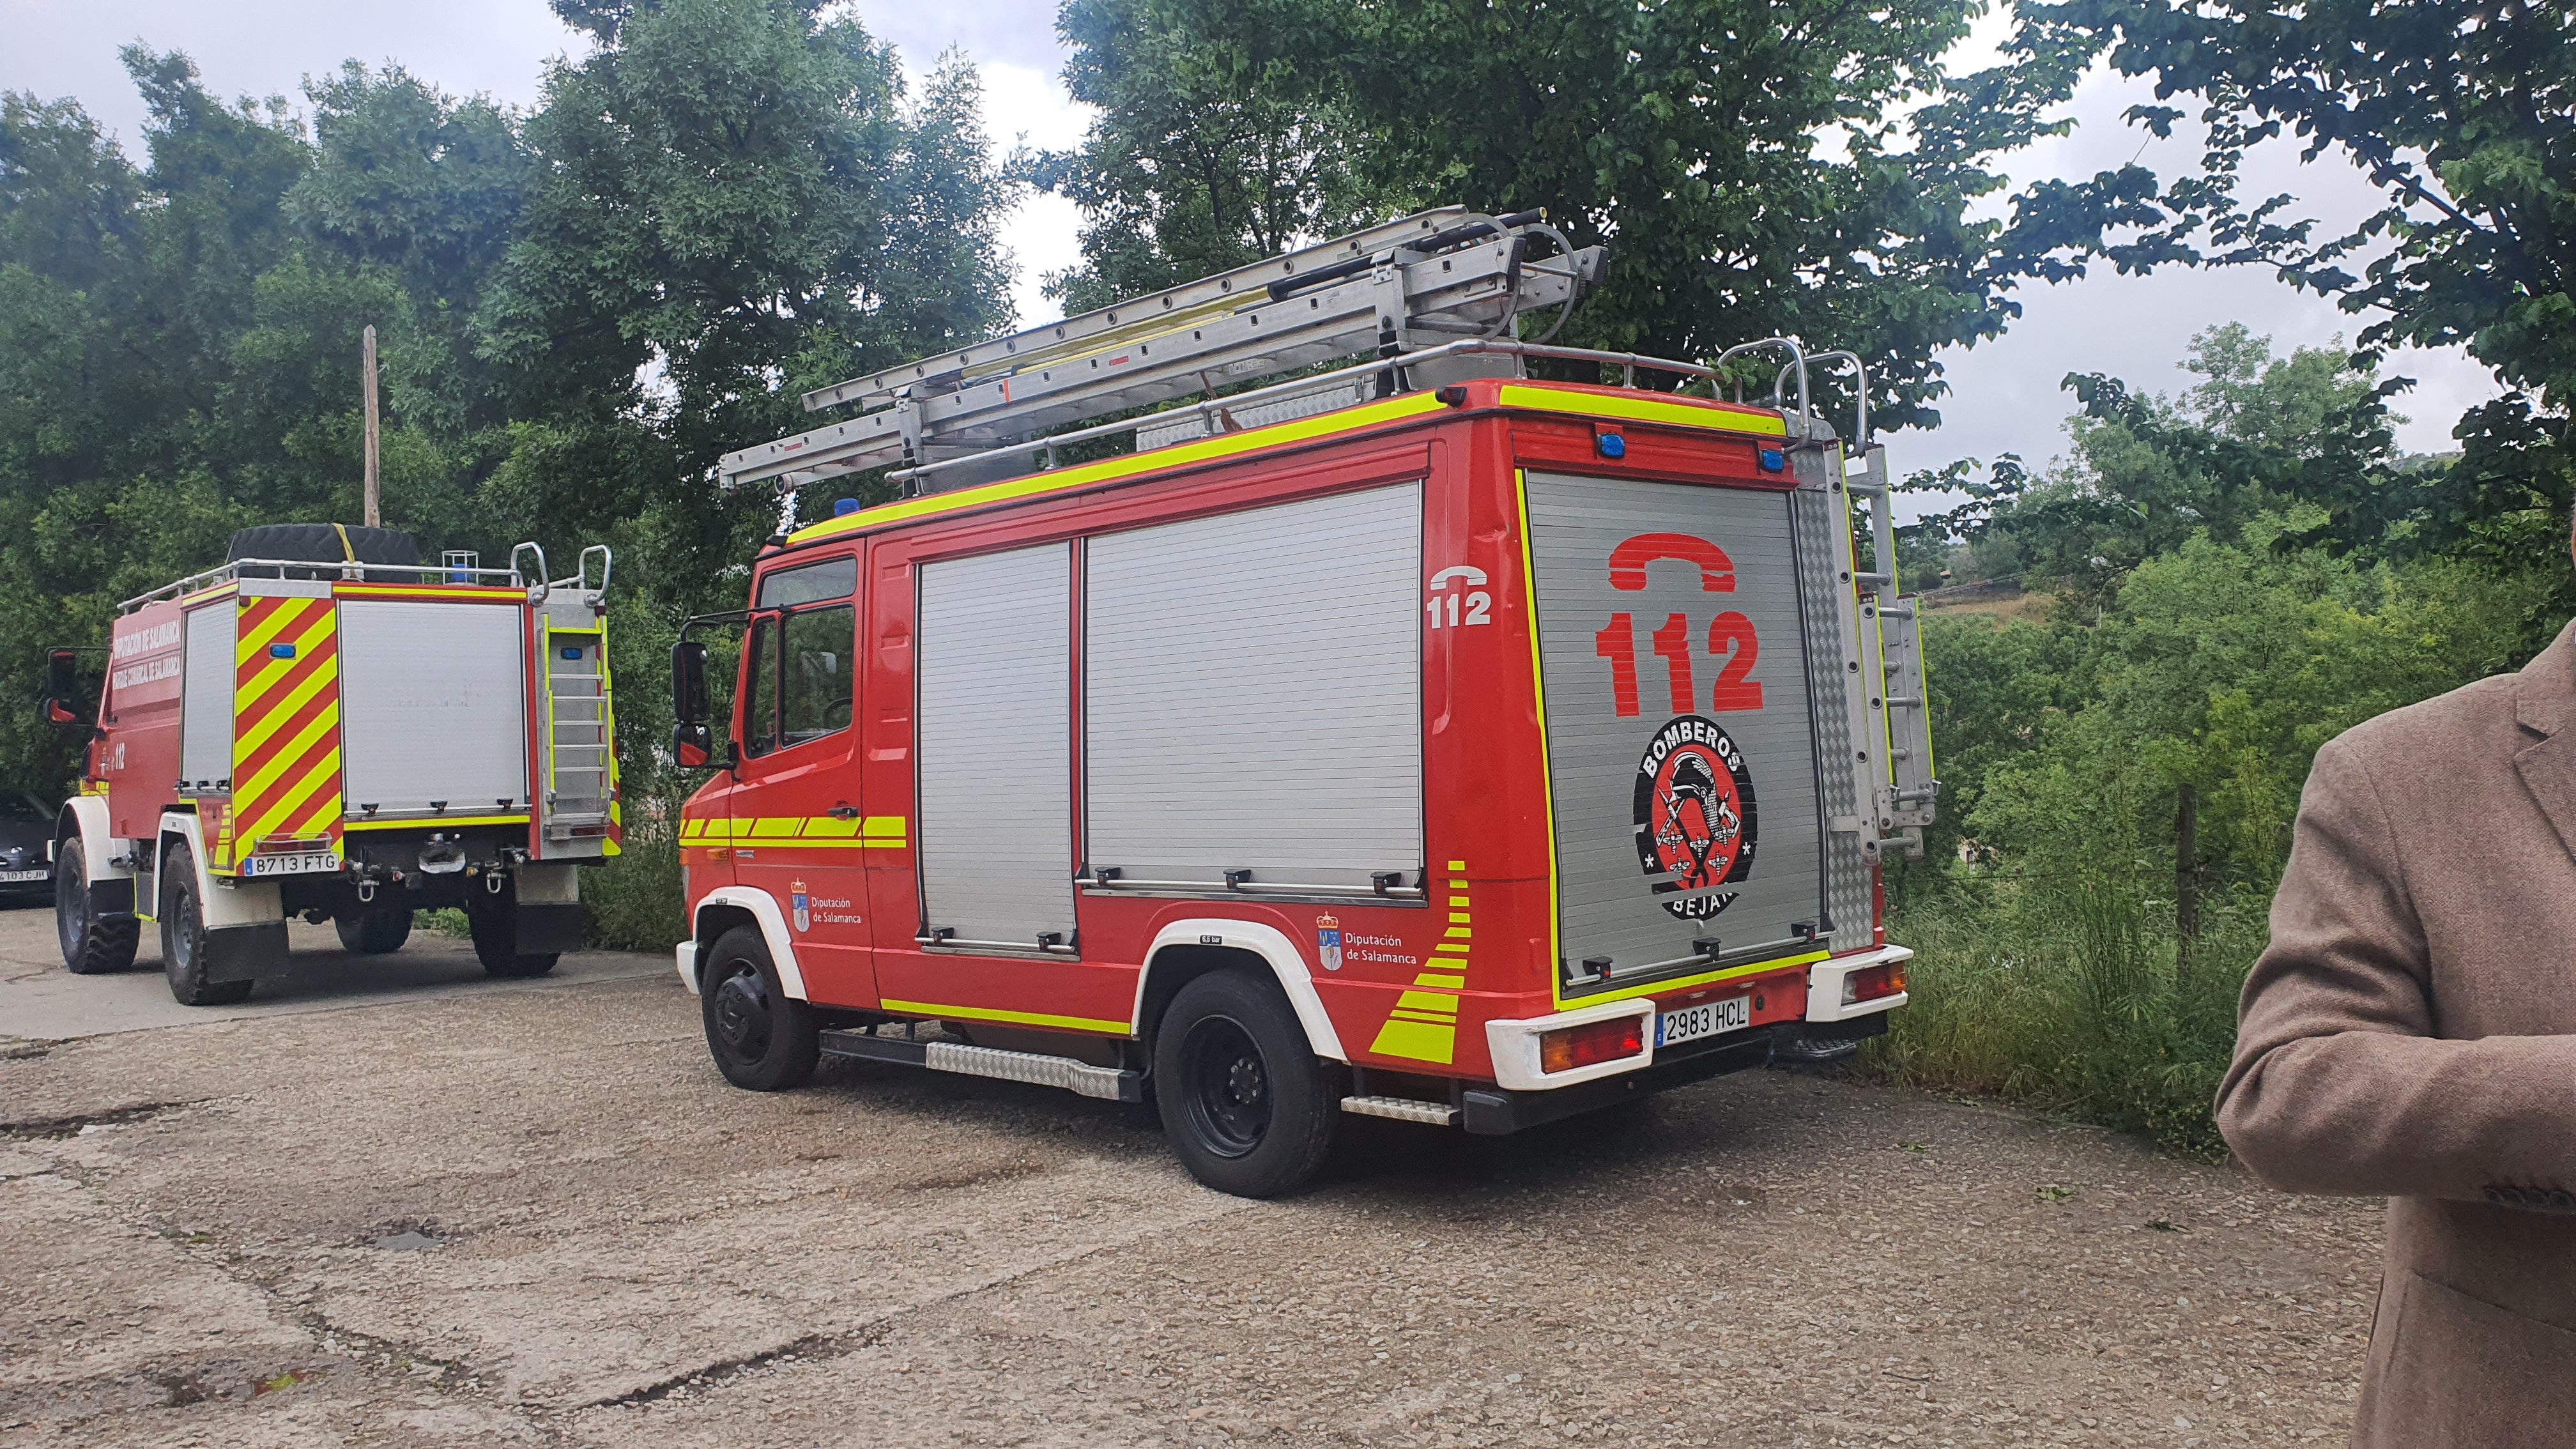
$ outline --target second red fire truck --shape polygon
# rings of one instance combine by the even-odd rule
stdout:
[[[687,805],[682,831],[690,937],[677,953],[722,1073],[753,1090],[800,1085],[826,1053],[1040,1083],[1157,1106],[1178,1155],[1208,1185],[1263,1196],[1306,1182],[1346,1112],[1499,1134],[1775,1058],[1843,1053],[1905,1001],[1907,952],[1880,929],[1879,852],[1918,843],[1935,798],[1910,606],[1854,561],[1857,520],[1888,550],[1883,452],[1835,434],[1807,403],[1814,356],[1779,338],[1749,351],[1782,365],[1769,406],[1623,385],[1712,382],[1736,354],[1708,366],[1554,348],[1516,335],[1573,307],[1602,262],[1530,217],[1442,211],[813,395],[876,410],[727,459],[731,479],[795,488],[894,461],[906,496],[781,533],[755,560],[748,609],[691,628],[742,627],[729,722],[708,719],[704,642],[687,634],[674,658],[680,760],[718,771]],[[1278,373],[1357,351],[1370,361],[1228,397],[1215,380]],[[1133,429],[1136,452],[1061,467],[1057,448]],[[1067,432],[1063,424],[1185,397],[1160,413]],[[1604,382],[1532,378],[1535,361]]]

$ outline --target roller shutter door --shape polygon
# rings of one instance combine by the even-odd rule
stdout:
[[[923,565],[919,572],[918,677],[918,854],[926,926],[952,931],[957,942],[1035,949],[1047,933],[1069,943],[1074,929],[1072,844],[1070,545],[1057,544]]]
[[[233,765],[237,630],[238,612],[235,600],[227,598],[185,614],[181,778],[189,789],[227,788]]]
[[[1593,988],[1677,972],[1695,953],[1694,940],[1717,939],[1721,966],[1805,950],[1802,928],[1822,924],[1822,837],[1797,566],[1787,499],[1780,493],[1531,474],[1527,488],[1565,956]]]
[[[1086,852],[1092,865],[1119,869],[1127,879],[1224,888],[1227,870],[1251,870],[1254,884],[1367,890],[1372,874],[1397,870],[1416,885],[1423,858],[1421,727],[1420,486],[1405,484],[1108,535],[1088,542],[1085,592]]]
[[[523,611],[515,606],[350,599],[339,604],[340,707],[347,807],[353,818],[372,810],[380,816],[427,815],[442,801],[451,815],[526,807],[528,794]]]

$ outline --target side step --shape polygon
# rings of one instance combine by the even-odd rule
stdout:
[[[1342,1099],[1340,1105],[1343,1112],[1442,1127],[1454,1125],[1458,1121],[1459,1110],[1451,1105],[1387,1096],[1350,1096]]]
[[[1143,1101],[1143,1072],[1088,1064],[1063,1057],[946,1042],[872,1036],[862,1032],[827,1030],[820,1034],[820,1047],[825,1054],[1065,1089],[1090,1098],[1135,1103]]]

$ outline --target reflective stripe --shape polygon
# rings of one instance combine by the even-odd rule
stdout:
[[[683,845],[707,847],[752,843],[763,847],[793,846],[802,849],[903,848],[909,843],[907,818],[898,816],[843,820],[826,815],[807,817],[700,817],[684,820],[680,836]]]
[[[1374,1054],[1446,1065],[1454,1064],[1456,1023],[1468,968],[1467,945],[1445,943],[1435,949],[1457,955],[1437,957],[1424,963],[1429,969],[1415,977],[1411,989],[1403,990],[1369,1050]],[[1452,938],[1468,938],[1471,925],[1464,861],[1449,861],[1448,887],[1461,893],[1448,897],[1450,925],[1445,933]]]
[[[1132,1033],[1129,1022],[1056,1015],[883,999],[879,1004],[885,1011],[930,1018],[996,1022],[1088,1031],[1127,1036]]]
[[[1499,404],[1507,407],[1680,427],[1786,437],[1785,415],[1774,413],[1746,414],[1723,410],[1701,401],[1676,402],[1629,396],[1611,396],[1590,392],[1574,392],[1507,383],[1499,389]]]
[[[213,860],[227,868],[236,853],[251,851],[266,837],[327,838],[327,848],[337,851],[342,824],[339,676],[335,605],[330,598],[254,597],[241,602],[235,656],[235,706],[232,811],[211,845]]]

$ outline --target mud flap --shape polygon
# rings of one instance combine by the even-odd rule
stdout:
[[[517,906],[515,928],[515,950],[520,954],[533,955],[579,951],[584,944],[585,926],[583,907],[577,903],[522,903]]]
[[[208,928],[204,933],[204,979],[211,984],[273,978],[286,974],[290,966],[286,923],[281,920],[250,925]]]

